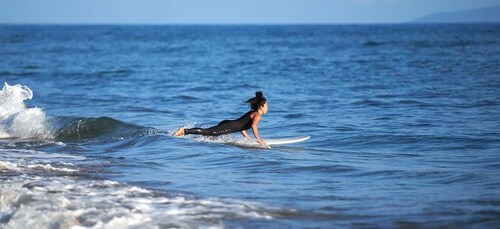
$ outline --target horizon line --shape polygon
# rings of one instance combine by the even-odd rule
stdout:
[[[437,24],[500,24],[498,21],[470,22],[426,22],[411,21],[407,22],[330,22],[297,22],[275,23],[178,23],[180,22],[174,23],[123,23],[119,22],[113,23],[107,23],[97,22],[93,23],[89,22],[0,22],[0,25],[11,25],[42,26],[306,26],[339,25],[414,25]]]

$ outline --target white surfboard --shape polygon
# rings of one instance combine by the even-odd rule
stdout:
[[[264,139],[267,145],[279,145],[290,144],[304,141],[310,139],[310,136],[300,136],[296,137],[282,138],[268,139]]]
[[[261,148],[272,148],[269,146],[283,145],[301,142],[310,139],[310,136],[299,136],[295,137],[277,138],[265,138],[264,140],[267,145],[261,145],[253,139],[249,141],[245,139],[239,138],[233,138],[226,136],[215,137],[205,136],[198,136],[191,138],[198,141],[207,142],[212,142],[225,144],[232,145],[240,147]]]

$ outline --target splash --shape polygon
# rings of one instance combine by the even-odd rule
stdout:
[[[5,82],[4,86],[0,92],[0,138],[20,138],[24,139],[33,138],[51,138],[51,134],[46,127],[46,114],[39,108],[28,108],[24,102],[24,100],[28,100],[33,98],[33,93],[31,89],[25,86],[19,84],[11,85]]]
[[[157,133],[156,129],[128,123],[108,117],[80,117],[50,116],[45,114],[42,109],[35,107],[29,109],[23,101],[33,99],[33,93],[31,89],[26,86],[20,85],[10,85],[6,83],[0,93],[0,139],[26,139],[68,141],[72,141],[86,139],[98,139],[102,141],[110,140],[114,140]]]

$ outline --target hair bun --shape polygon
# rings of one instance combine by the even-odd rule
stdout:
[[[258,98],[262,98],[263,96],[263,95],[262,91],[258,91],[255,93],[257,99]]]

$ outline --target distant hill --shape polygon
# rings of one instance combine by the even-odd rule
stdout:
[[[481,8],[469,10],[450,12],[446,12],[431,14],[413,21],[419,23],[468,23],[491,22],[500,22],[500,5],[498,6]]]

